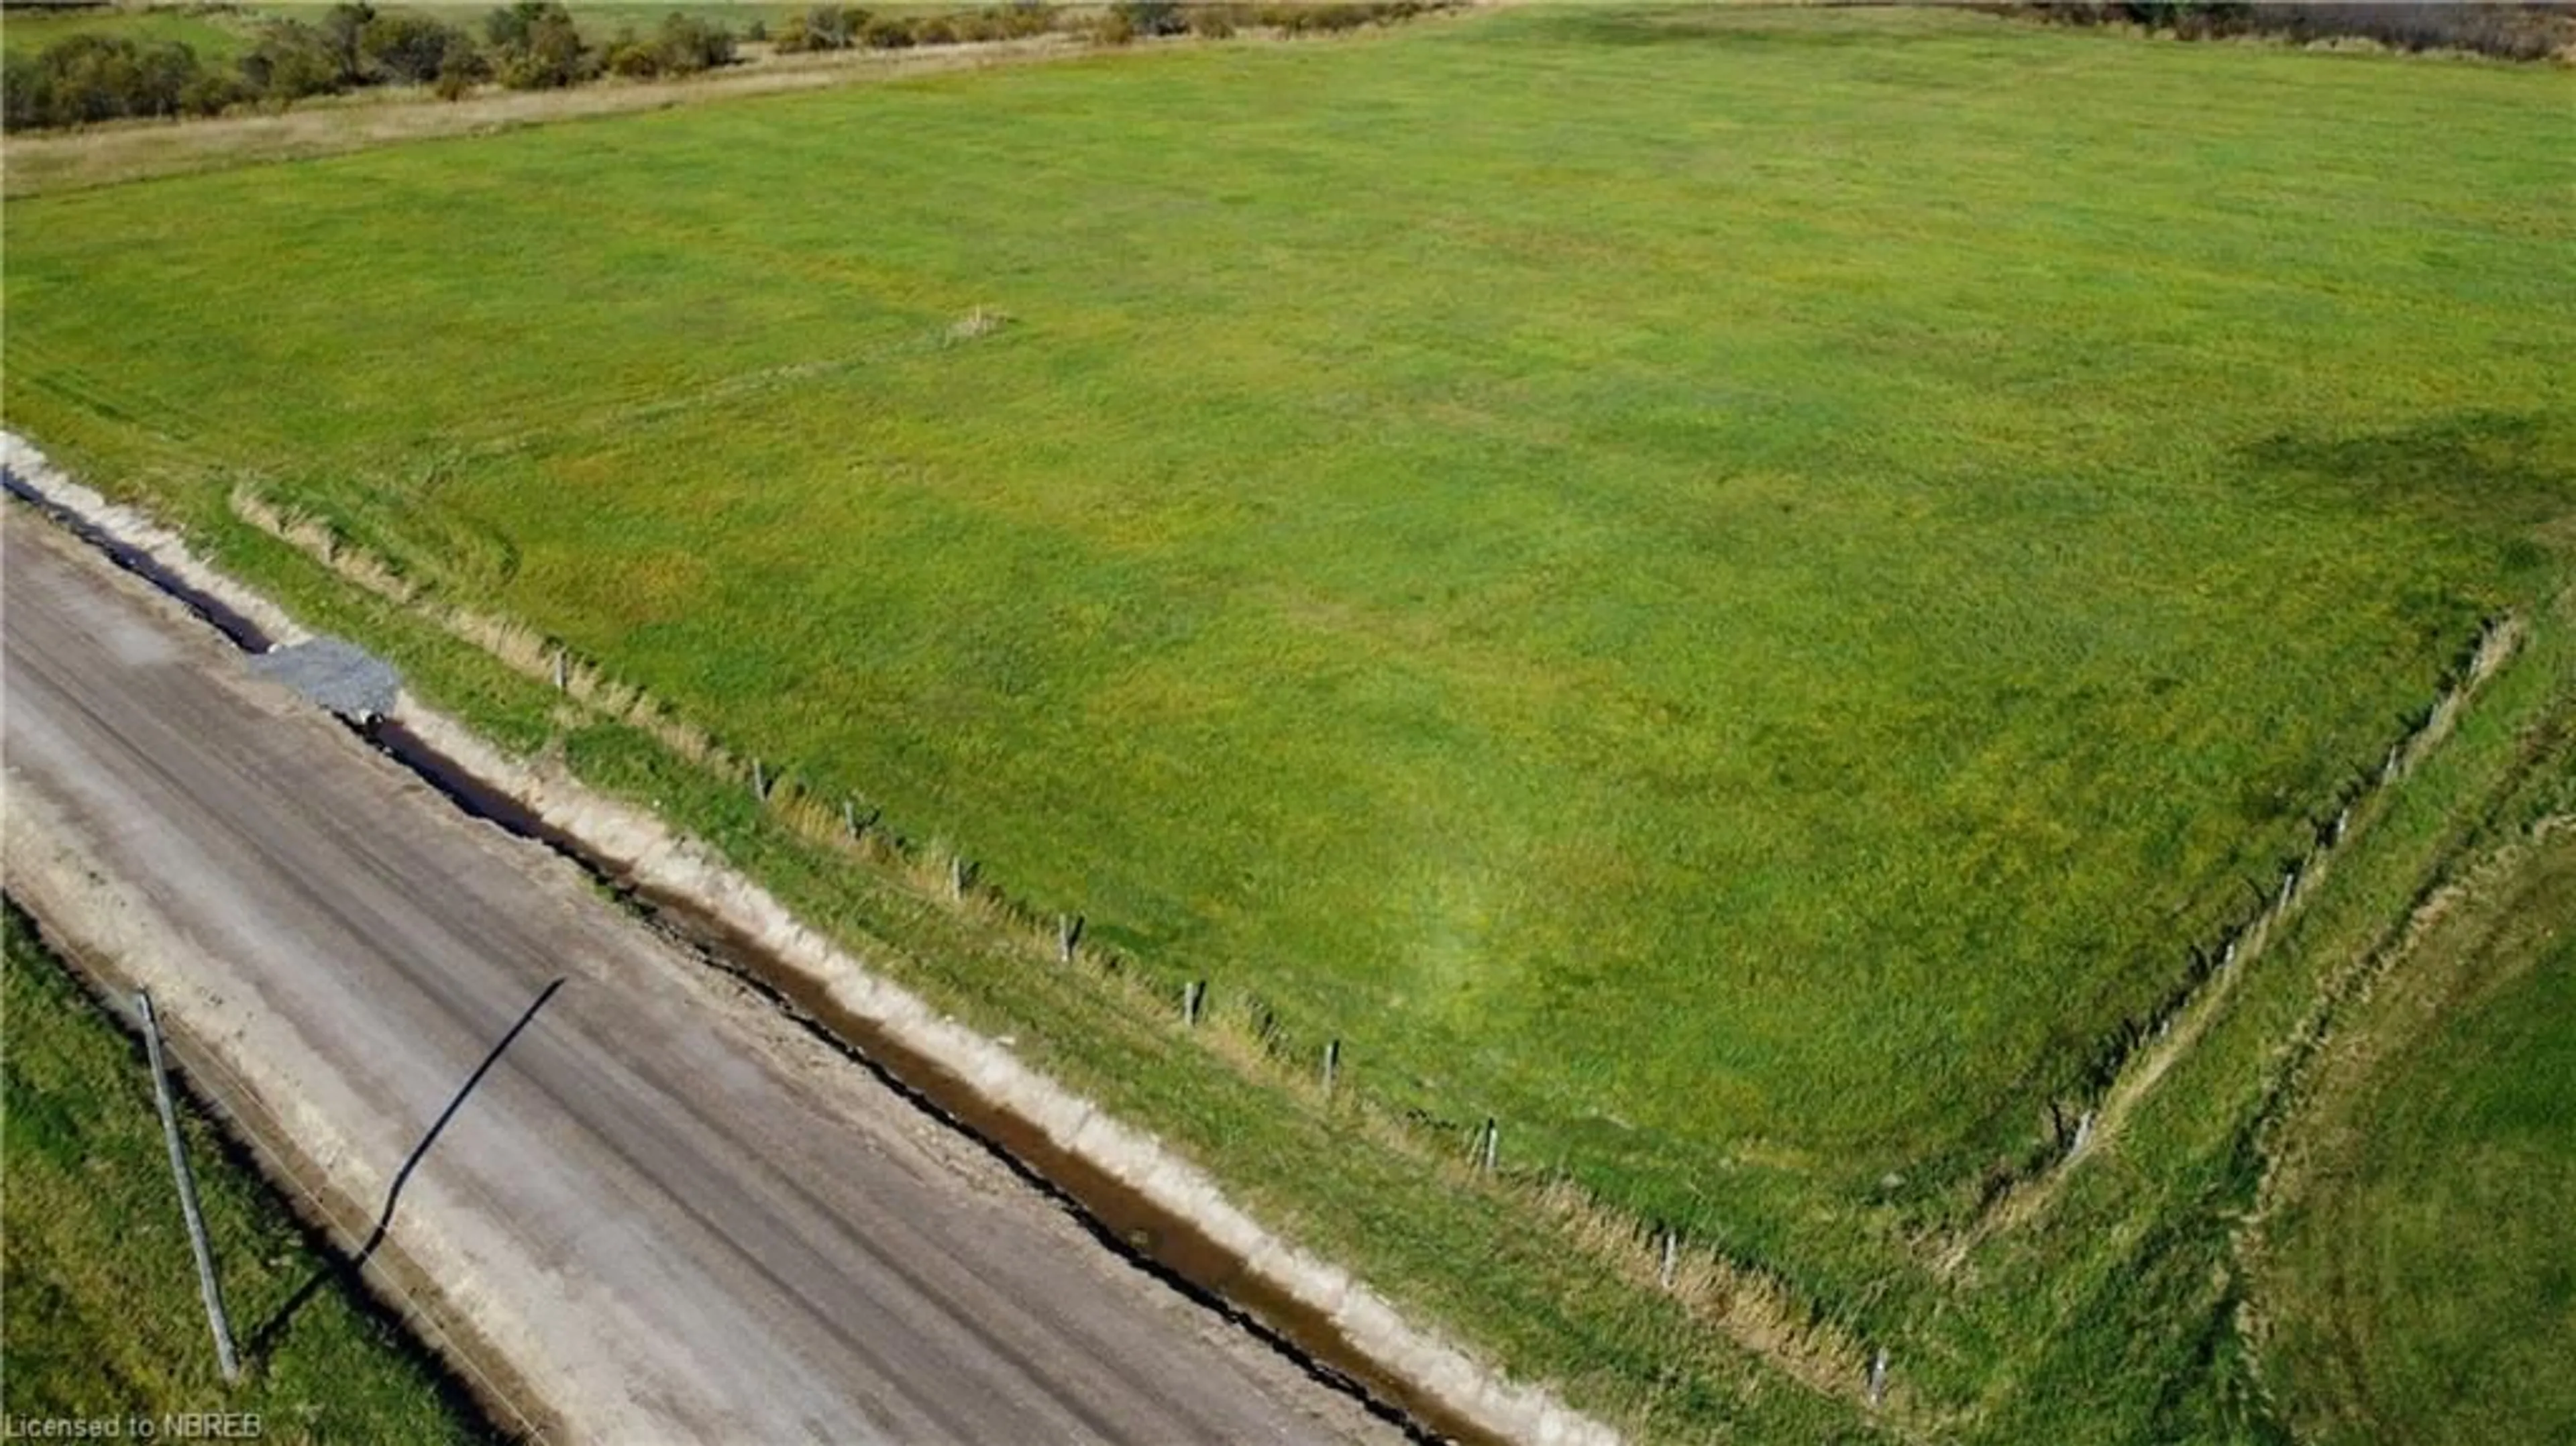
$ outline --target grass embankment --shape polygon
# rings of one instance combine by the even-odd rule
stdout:
[[[2269,1227],[2258,1301],[2272,1324],[2272,1377],[2304,1442],[2539,1442],[2576,1438],[2576,1387],[2562,1370],[2576,1339],[2576,1121],[2565,1107],[2576,1073],[2576,829],[2562,828],[2510,854],[2444,905],[2347,1021],[2315,1084],[2313,1102],[2292,1119],[2299,1143]]]
[[[103,1015],[12,903],[5,912],[5,1153],[5,1290],[6,1371],[0,1371],[0,1406],[10,1418],[100,1420],[194,1412],[256,1414],[262,1440],[395,1443],[493,1440],[470,1403],[381,1310],[337,1281],[303,1303],[274,1346],[230,1389],[220,1381],[142,1046]],[[193,1106],[184,1108],[183,1127],[236,1336],[245,1342],[335,1258],[317,1247],[265,1181]]]
[[[1502,1116],[1508,1166],[1550,1170],[1777,1267],[1958,1398],[2210,1369],[2138,1344],[2174,1299],[2121,1296],[2102,1330],[2038,1336],[2023,1299],[1947,1318],[1907,1239],[1958,1214],[2203,942],[2242,916],[2433,691],[2481,615],[2543,596],[2565,564],[2544,523],[2568,507],[2570,288],[2530,256],[2566,233],[2567,160],[2526,139],[2563,76],[2058,35],[1957,14],[1689,12],[1514,13],[1357,44],[1177,54],[721,107],[22,203],[10,212],[10,413],[96,481],[175,510],[261,579],[395,643],[432,691],[532,745],[552,731],[543,697],[343,600],[227,514],[236,484],[324,513],[452,598],[531,619],[827,796],[857,792],[1040,908],[1076,911],[1155,974],[1267,1000],[1300,1042],[1347,1039],[1345,1084],[1451,1125]],[[669,765],[629,730],[593,725],[564,741],[593,777],[662,801],[832,924],[896,942],[888,966],[1188,1145],[1284,1223],[1502,1345],[1506,1358],[1694,1430],[1746,1407],[1720,1352],[1514,1223],[1510,1207],[1379,1157],[1065,977],[995,969],[973,926],[792,844],[739,793]],[[2124,1240],[2163,1217],[2080,1188],[2066,1211],[2119,1210]],[[2225,1098],[2241,1105],[2260,1069],[2224,1035]],[[2177,1126],[2177,1170],[2227,1145]],[[979,305],[1013,320],[970,340],[949,328]],[[2043,1237],[2116,1266],[2121,1242]]]

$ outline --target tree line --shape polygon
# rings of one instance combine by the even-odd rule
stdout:
[[[471,29],[431,14],[343,0],[313,19],[272,18],[233,65],[205,62],[186,44],[93,33],[69,36],[37,54],[7,56],[1,124],[9,131],[80,126],[121,119],[211,116],[239,107],[281,108],[303,99],[379,86],[426,86],[451,101],[486,83],[527,90],[569,87],[607,76],[635,79],[688,76],[737,63],[738,37],[725,25],[687,13],[671,13],[647,36],[626,28],[603,45],[587,41],[561,0],[516,0]],[[879,14],[855,6],[819,5],[770,27],[755,19],[739,38],[789,53],[997,42],[1063,31],[1110,45],[1181,33],[1217,37],[1259,25],[1294,34],[1342,31],[1453,7],[1457,0],[1354,0],[1350,3],[1181,3],[1177,0],[1121,0],[1097,11],[1073,12],[1036,0],[1012,0],[1006,4],[947,14]]]
[[[2557,54],[2576,54],[2576,7],[2563,0],[2532,0],[2528,3],[2475,3],[2471,0],[2437,0],[2431,3],[2248,3],[2241,0],[2109,0],[2105,3],[2040,3],[2015,10],[2058,23],[2138,26],[2192,40],[2262,35],[2302,44],[2349,38],[2368,40],[2397,50],[2458,50],[2517,60],[2541,60]]]

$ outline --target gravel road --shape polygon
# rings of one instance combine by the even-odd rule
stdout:
[[[1221,1319],[1122,1262],[1006,1169],[720,975],[691,960],[600,898],[568,863],[470,819],[282,687],[251,677],[241,654],[134,581],[13,507],[0,534],[5,663],[0,759],[6,763],[10,884],[50,926],[145,983],[186,1043],[235,1072],[339,1194],[374,1219],[400,1179],[386,1250],[415,1266],[550,1437],[597,1441],[1235,1443],[1401,1439],[1386,1426]],[[555,980],[562,979],[403,1178],[403,1165],[486,1057]],[[292,1321],[273,1334],[274,1350],[293,1351]]]

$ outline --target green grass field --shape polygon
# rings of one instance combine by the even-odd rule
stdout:
[[[722,105],[14,202],[8,216],[8,414],[96,480],[218,529],[237,481],[320,510],[460,599],[507,609],[649,687],[774,769],[882,804],[897,829],[954,846],[1035,907],[1076,911],[1159,974],[1266,999],[1299,1039],[1343,1038],[1359,1085],[1440,1122],[1505,1121],[1506,1154],[1775,1267],[1839,1310],[1912,1270],[1901,1238],[1970,1209],[1982,1171],[2029,1148],[2121,1023],[2163,996],[2429,700],[2482,618],[2560,585],[2576,488],[2576,288],[2564,267],[2576,158],[2533,137],[2571,96],[2564,72],[2066,34],[1957,12],[1752,12],[1510,11],[1344,43],[1195,50]],[[949,328],[979,306],[1011,321],[968,341]]]
[[[2325,1076],[2330,1093],[2302,1123],[2318,1147],[2278,1226],[2268,1308],[2279,1318],[2276,1369],[2303,1441],[2469,1443],[2567,1440],[2576,1433],[2576,1390],[2559,1367],[2576,1343],[2576,1220],[2564,1206],[2576,1193],[2576,1124],[2564,1106],[2576,1068],[2576,837],[2563,830],[2428,935],[2348,1027],[2368,1044]]]
[[[187,13],[174,7],[165,10],[123,9],[80,10],[49,13],[12,10],[0,24],[0,49],[12,56],[37,53],[75,34],[102,34],[146,42],[179,42],[191,47],[202,61],[226,61],[250,48],[256,37],[256,22],[246,13]]]
[[[223,1386],[207,1331],[142,1047],[101,1014],[12,904],[6,911],[5,1194],[5,1368],[0,1381],[9,1418],[101,1420],[195,1411],[258,1415],[262,1439],[295,1442],[472,1442],[493,1439],[468,1401],[382,1313],[338,1283],[306,1301],[276,1345],[233,1389]],[[238,1338],[246,1341],[329,1260],[315,1249],[280,1199],[193,1111],[183,1120],[209,1232]]]

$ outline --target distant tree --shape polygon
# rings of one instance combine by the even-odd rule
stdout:
[[[736,57],[734,36],[728,30],[705,20],[675,12],[664,18],[655,46],[665,71],[677,74],[692,74],[733,64]]]
[[[10,56],[0,86],[6,90],[5,112],[0,119],[10,129],[80,125],[123,118],[176,116],[185,112],[205,73],[191,48],[175,42],[139,42],[127,37],[90,33],[68,36],[34,56]]]
[[[281,104],[312,95],[336,93],[348,87],[344,68],[330,39],[318,27],[295,20],[270,21],[250,50],[241,57],[239,70],[249,90],[261,99]]]
[[[478,84],[489,78],[489,63],[482,50],[465,34],[459,32],[453,35],[441,58],[435,81],[436,94],[444,101],[458,101]]]
[[[1133,35],[1149,37],[1181,34],[1188,28],[1188,21],[1178,0],[1117,0],[1110,8],[1113,18],[1123,19]]]
[[[377,17],[373,5],[361,3],[335,3],[326,10],[315,27],[327,45],[343,85],[353,86],[368,82],[363,49],[363,37],[366,29]]]
[[[1041,0],[1012,0],[995,13],[1004,35],[1014,38],[1027,38],[1046,33],[1055,28],[1056,16],[1052,8]]]
[[[396,11],[377,15],[362,29],[359,45],[362,66],[369,74],[395,83],[424,84],[434,80],[443,67],[450,46],[460,41],[471,43],[461,30],[419,11]]]
[[[601,58],[585,44],[570,13],[557,0],[522,0],[506,10],[493,12],[486,25],[495,53],[495,73],[502,84],[517,89],[545,89],[572,86],[597,74]]]

